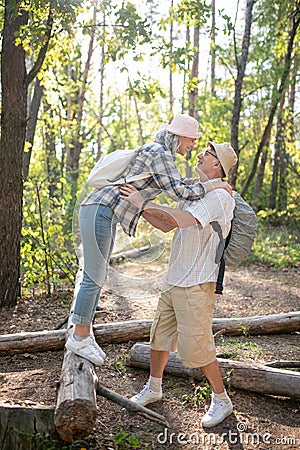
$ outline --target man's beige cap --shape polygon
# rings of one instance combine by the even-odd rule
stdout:
[[[212,142],[208,142],[207,145],[211,145],[215,150],[217,156],[227,177],[228,177],[229,170],[234,166],[235,166],[238,160],[238,158],[235,151],[230,144],[226,142],[221,144],[219,144]]]

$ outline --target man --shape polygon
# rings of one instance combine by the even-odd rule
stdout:
[[[216,296],[214,292],[218,273],[218,265],[215,261],[217,251],[220,241],[219,235],[212,229],[211,222],[216,221],[220,224],[224,239],[229,232],[234,208],[234,200],[225,189],[217,189],[208,193],[203,199],[192,202],[186,201],[176,209],[150,202],[143,208],[143,198],[130,184],[121,188],[122,197],[143,210],[143,216],[155,226],[165,232],[177,227],[173,240],[166,280],[167,286],[160,297],[150,335],[150,378],[140,393],[130,399],[144,405],[160,400],[162,396],[162,379],[164,368],[167,363],[170,351],[177,351],[186,367],[201,367],[212,387],[212,401],[209,409],[202,419],[202,426],[211,427],[223,421],[233,410],[232,402],[225,391],[216,356],[215,346],[212,330],[212,319]],[[205,151],[199,155],[196,169],[200,182],[223,178],[237,162],[236,153],[228,143],[218,144],[209,142]]]

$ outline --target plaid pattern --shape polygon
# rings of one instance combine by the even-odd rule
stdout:
[[[131,166],[127,176],[136,175],[142,172],[150,172],[151,176],[149,178],[136,181],[131,183],[140,190],[145,200],[153,200],[160,192],[166,192],[173,200],[180,200],[180,199],[192,201],[202,198],[205,194],[205,189],[201,183],[195,180],[191,185],[191,179],[187,180],[188,185],[175,167],[175,157],[166,146],[156,143],[152,143],[142,148],[135,161]],[[102,204],[107,206],[113,210],[123,230],[130,236],[134,236],[141,213],[137,208],[119,197],[119,186],[107,186],[103,188],[94,190],[82,203],[82,205],[97,204]]]
[[[174,286],[187,287],[210,282],[216,282],[218,273],[217,272],[218,264],[215,263],[216,252],[220,241],[218,234],[212,228],[209,222],[216,221],[220,224],[223,236],[226,237],[229,232],[235,203],[233,198],[223,189],[216,189],[206,194],[204,198],[192,203],[186,202],[178,207],[190,212],[200,223],[201,227],[197,225],[185,228],[177,228],[173,238],[168,270],[166,276],[166,283]]]

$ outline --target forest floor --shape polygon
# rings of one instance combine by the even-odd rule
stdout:
[[[93,435],[88,439],[73,444],[72,449],[127,449],[131,448],[148,449],[247,449],[300,449],[300,402],[293,399],[259,395],[246,391],[229,389],[234,406],[234,413],[218,426],[209,430],[202,430],[200,421],[209,404],[209,399],[196,403],[194,381],[166,375],[163,384],[164,400],[148,406],[166,417],[171,425],[168,431],[161,426],[132,413],[102,397],[97,397],[98,417]],[[299,269],[276,270],[260,266],[246,266],[227,272],[227,282],[223,296],[218,297],[214,317],[237,317],[279,313],[299,310],[300,288]],[[113,266],[109,279],[102,293],[100,306],[106,311],[96,319],[96,323],[119,321],[131,319],[153,319],[164,268],[158,263],[144,264],[132,262]],[[29,405],[34,403],[54,406],[56,400],[55,382],[59,379],[63,356],[62,351],[0,357],[0,381],[1,385],[0,400],[12,404]],[[14,309],[0,313],[0,334],[53,329],[68,315],[73,293],[66,285],[66,290],[56,292],[50,297],[39,295],[22,298]],[[300,360],[299,332],[285,335],[262,336],[222,337],[217,340],[217,352],[240,361],[254,361],[262,363],[277,360]],[[126,359],[134,342],[103,345],[107,358],[104,365],[96,370],[101,383],[125,396],[129,397],[140,390],[148,377],[148,372],[141,369],[135,369],[126,365]],[[191,402],[184,402],[187,395]],[[51,450],[56,447],[49,443]]]

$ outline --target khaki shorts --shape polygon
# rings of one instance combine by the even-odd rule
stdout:
[[[168,290],[162,293],[159,300],[153,324],[151,328],[150,337],[150,343],[151,349],[161,351],[177,351],[178,355],[181,359],[184,366],[192,368],[205,366],[213,362],[216,357],[215,343],[212,331],[212,323],[213,313],[216,297],[214,293],[215,287],[215,283],[212,282],[189,287],[185,287],[167,286]]]

